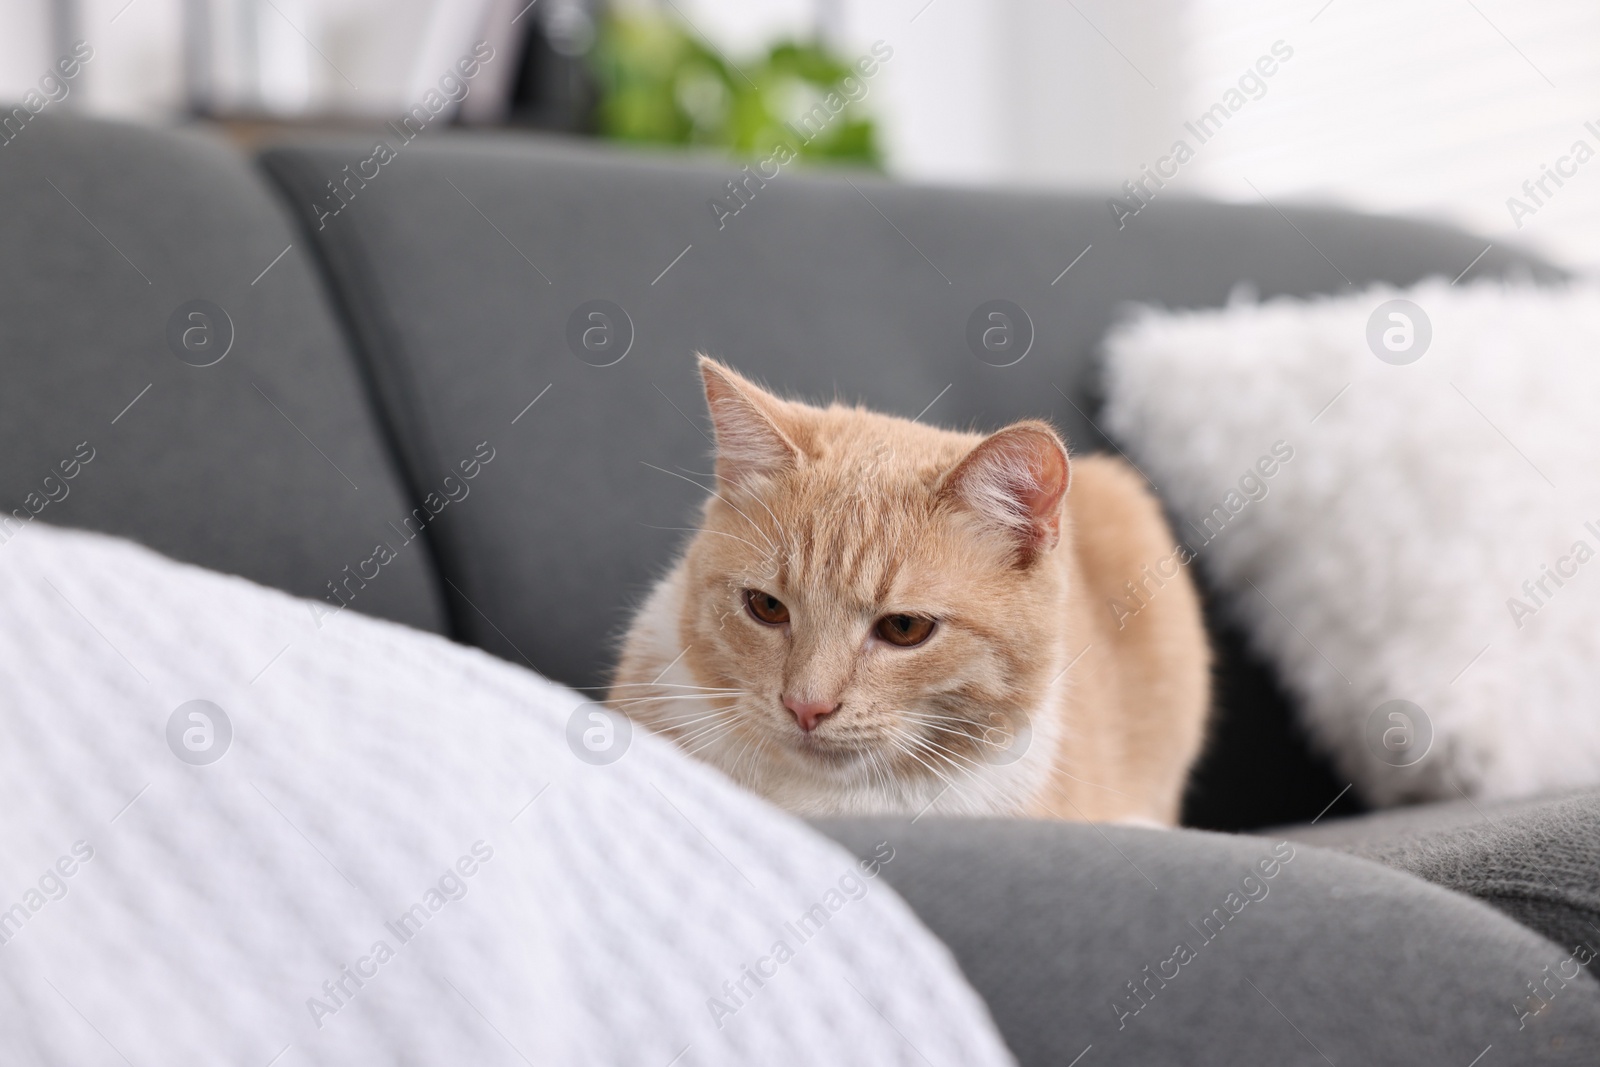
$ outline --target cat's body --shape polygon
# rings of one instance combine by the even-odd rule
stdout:
[[[687,552],[641,606],[627,637],[611,694],[611,704],[786,808],[806,814],[944,813],[1028,815],[1069,819],[1175,822],[1188,768],[1201,745],[1209,693],[1209,658],[1196,594],[1186,572],[1150,577],[1174,546],[1157,504],[1126,464],[1104,457],[1079,458],[1070,466],[1055,434],[1043,423],[1021,423],[986,438],[836,405],[825,410],[777,399],[713,362],[701,362],[718,442],[717,485]],[[1107,605],[1128,602],[1127,581],[1141,583],[1142,610],[1119,618]]]

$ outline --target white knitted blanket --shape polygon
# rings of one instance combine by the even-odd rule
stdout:
[[[0,551],[0,1064],[493,1065],[919,1064],[959,1067],[1010,1062],[981,1003],[939,945],[878,876],[796,822],[647,734],[609,740],[623,757],[603,764],[606,721],[589,717],[578,694],[472,649],[348,612],[319,619],[305,601],[161,558],[127,542],[31,524]],[[892,870],[892,840],[878,850]]]

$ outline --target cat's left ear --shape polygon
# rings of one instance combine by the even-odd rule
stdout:
[[[1070,463],[1066,449],[1054,431],[1044,422],[1028,421],[1012,425],[989,436],[944,477],[940,494],[965,506],[1014,539],[1020,565],[1027,566],[1060,543],[1063,502],[1070,483]]]
[[[731,483],[742,485],[755,477],[768,477],[795,469],[800,463],[800,450],[781,427],[784,402],[717,361],[701,354],[698,361],[715,435],[717,473]]]

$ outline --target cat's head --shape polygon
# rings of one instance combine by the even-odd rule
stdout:
[[[680,632],[699,684],[737,694],[725,704],[731,732],[757,757],[844,784],[872,776],[959,784],[970,766],[1009,758],[1059,668],[1067,617],[1060,542],[1072,534],[1063,514],[1070,472],[1067,450],[1047,423],[1023,421],[987,436],[953,432],[837,404],[825,409],[778,398],[703,355],[699,360],[717,448],[715,492],[688,552]]]

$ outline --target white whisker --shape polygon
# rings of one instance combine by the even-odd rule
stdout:
[[[670,532],[685,532],[710,534],[724,536],[739,541],[764,556],[769,556],[771,550],[764,551],[758,546],[748,540],[728,532],[701,528],[680,528],[655,526],[651,524],[640,523],[647,528]]]
[[[767,504],[758,496],[752,494],[752,498],[772,517],[776,529],[782,531],[782,525],[775,514]],[[737,483],[723,475],[714,471],[712,476],[720,479],[737,488]]]
[[[740,687],[712,687],[683,683],[668,683],[656,681],[652,682],[618,683],[609,687],[585,687],[589,688],[609,688],[614,689],[644,687],[669,688],[683,688],[701,691],[724,692],[744,692]]]
[[[724,717],[675,733],[673,738],[679,745],[687,750],[703,739],[715,737],[725,732],[733,726],[733,719]]]
[[[706,715],[684,719],[664,719],[657,723],[651,724],[660,732],[667,733],[676,739],[680,737],[687,731],[701,723],[716,720],[721,721],[727,717],[727,708]]]
[[[936,777],[947,784],[952,784],[943,772],[932,764],[925,760],[912,748],[900,748],[900,753],[915,761]]]
[[[753,732],[747,734],[745,742],[732,759],[726,772],[731,778],[744,784],[753,781],[755,776],[744,773],[743,763],[747,755],[751,758],[752,769],[757,767],[761,758],[766,756],[764,740]]]
[[[1133,799],[1127,794],[1113,788],[1075,776],[1059,765],[1069,758],[1062,754],[1055,762],[1053,771],[1081,784],[1102,790],[1127,799]],[[936,732],[953,733],[980,744],[1004,750],[1009,747],[1010,742],[1003,744],[990,741],[983,737],[950,730],[944,727],[933,726],[929,724]],[[935,745],[953,756],[973,762],[969,758],[949,750],[941,745]],[[921,739],[936,744],[928,738]]]
[[[712,728],[732,721],[736,708],[716,709],[708,714],[686,722],[666,724],[665,729],[681,744],[693,739]],[[710,726],[700,726],[701,723],[710,723]]]
[[[627,706],[650,703],[665,703],[687,701],[708,701],[738,699],[741,694],[735,693],[711,694],[688,693],[690,694],[664,694],[645,696],[625,696],[595,701],[591,703]]]
[[[907,739],[924,751],[937,754],[951,769],[973,774],[976,770],[982,769],[985,765],[957,752],[926,737],[914,735],[907,735]],[[971,765],[972,770],[956,765],[953,761],[959,759]]]
[[[648,463],[642,463],[647,467],[680,479],[698,487],[720,500],[746,520],[767,543],[770,549],[776,553],[778,547],[754,521],[740,509],[729,501],[719,493],[685,476]]]
[[[692,756],[717,743],[733,731],[736,723],[731,720],[725,723],[714,724],[710,727],[704,728],[696,737],[702,739],[692,747],[685,747],[686,753]],[[679,741],[683,745],[687,745],[687,741]]]

